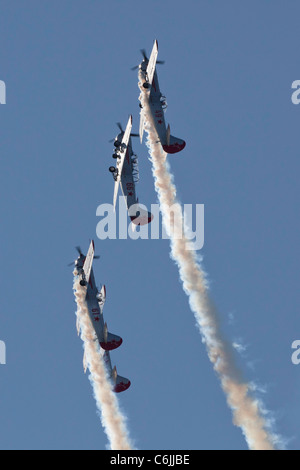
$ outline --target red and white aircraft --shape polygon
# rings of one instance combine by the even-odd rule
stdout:
[[[166,126],[164,114],[167,108],[166,98],[162,94],[160,91],[156,67],[156,63],[164,63],[157,60],[158,52],[158,43],[155,39],[150,59],[149,60],[144,50],[141,51],[144,57],[143,62],[138,66],[139,71],[138,73],[139,79],[142,84],[143,98],[147,103],[151,112],[152,120],[158,139],[166,153],[170,154],[174,154],[184,149],[186,145],[184,141],[171,135],[170,130],[170,125]],[[140,124],[140,138],[142,143],[145,126],[145,113],[143,108],[143,104],[141,101]]]
[[[132,116],[130,116],[125,131],[122,128],[121,124],[119,123],[120,132],[116,137],[114,141],[115,150],[113,156],[116,161],[116,167],[112,166],[108,169],[113,175],[115,182],[113,203],[115,209],[120,185],[124,196],[125,197],[129,215],[133,224],[138,225],[145,225],[149,223],[153,220],[153,215],[139,206],[139,202],[136,193],[136,185],[139,176],[138,171],[137,157],[133,152],[131,136],[139,136],[131,133],[132,127]]]
[[[80,284],[82,287],[86,287],[86,301],[88,306],[89,316],[95,332],[96,336],[101,348],[101,353],[109,376],[113,384],[114,390],[117,393],[127,390],[130,387],[131,383],[128,379],[120,376],[117,373],[116,367],[112,368],[110,356],[109,352],[121,346],[123,341],[121,337],[108,332],[107,324],[104,321],[103,314],[103,310],[106,298],[106,289],[104,284],[99,291],[96,286],[92,265],[95,257],[95,253],[94,242],[92,241],[89,248],[88,254],[85,256],[79,247],[77,247],[79,254],[79,258],[74,262],[80,279]]]

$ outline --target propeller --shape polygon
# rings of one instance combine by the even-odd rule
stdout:
[[[143,57],[144,61],[149,61],[149,60],[147,56],[146,50],[145,49],[141,49],[140,51]],[[139,67],[139,65],[135,66],[130,69],[133,71],[138,69]]]
[[[79,255],[83,255],[83,253],[80,247],[81,246],[76,246],[75,248],[79,254]]]
[[[124,132],[124,131],[120,122],[117,122],[116,124],[120,131],[123,132]],[[109,143],[111,143],[115,141],[115,138],[111,139],[110,138]]]
[[[80,256],[84,256],[83,252],[82,251],[80,246],[76,246],[75,248],[77,252],[78,252]],[[73,262],[68,264],[67,266],[70,267],[75,265],[75,264],[74,260]],[[100,256],[96,255],[94,255],[94,259],[96,260],[100,259]]]
[[[147,56],[147,54],[145,49],[141,49],[140,51],[145,61],[149,60]]]
[[[119,129],[123,134],[124,132],[124,131],[121,123],[119,122],[116,123],[116,124]],[[132,136],[130,137],[139,137],[139,134],[133,133],[129,134]],[[110,143],[114,142],[116,140],[114,139],[110,139],[109,142]],[[81,247],[76,247],[79,248]]]
[[[145,49],[141,49],[140,51],[143,57],[144,61],[149,61],[146,50]],[[165,61],[158,60],[156,63],[156,64],[160,64],[161,65],[165,64]],[[139,67],[138,65],[133,67],[132,66],[131,70],[134,71],[138,69]]]

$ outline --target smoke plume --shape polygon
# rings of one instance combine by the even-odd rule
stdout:
[[[171,241],[171,257],[178,267],[183,288],[189,299],[190,308],[193,312],[210,360],[219,378],[226,396],[227,402],[232,411],[234,424],[240,427],[251,450],[274,450],[278,437],[272,433],[266,414],[261,406],[261,402],[252,395],[251,385],[246,383],[236,365],[232,346],[223,337],[217,312],[209,297],[205,273],[201,266],[196,254],[192,249],[190,242],[184,235],[184,220],[181,206],[177,200],[176,190],[166,157],[161,145],[157,140],[157,135],[155,131],[149,106],[140,83],[142,111],[145,115],[149,151],[153,167],[153,172],[155,183],[155,187],[159,200],[164,224]],[[172,214],[170,215],[169,207],[172,207]]]

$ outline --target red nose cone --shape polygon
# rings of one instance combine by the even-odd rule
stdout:
[[[181,144],[177,143],[170,145],[164,145],[163,148],[165,152],[169,154],[173,154],[177,153],[181,151],[185,148],[186,144],[187,143],[183,141],[183,143]]]
[[[128,379],[128,383],[127,381],[126,383],[122,382],[118,384],[114,387],[114,391],[117,393],[120,393],[127,390],[130,387],[131,383]]]
[[[123,341],[121,337],[119,341],[114,340],[109,342],[100,342],[100,346],[106,351],[111,351],[120,347]]]

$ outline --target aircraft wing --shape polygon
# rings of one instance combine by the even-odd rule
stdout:
[[[121,152],[121,158],[118,158],[117,165],[118,174],[117,178],[115,182],[114,192],[114,196],[113,200],[114,210],[115,210],[117,199],[118,192],[121,180],[122,173],[124,162],[128,148],[129,141],[132,128],[132,114],[129,118],[128,123],[125,130],[120,148],[124,151]]]
[[[139,130],[140,140],[141,144],[143,141],[143,137],[145,125],[145,116],[144,111],[145,110],[141,109],[140,118],[140,126]]]
[[[86,282],[89,283],[92,267],[94,256],[95,252],[94,243],[92,240],[83,266],[83,268],[85,276]]]
[[[155,40],[151,55],[148,63],[147,70],[148,81],[151,86],[153,81],[156,65],[156,63],[158,55],[158,44],[157,40]]]

